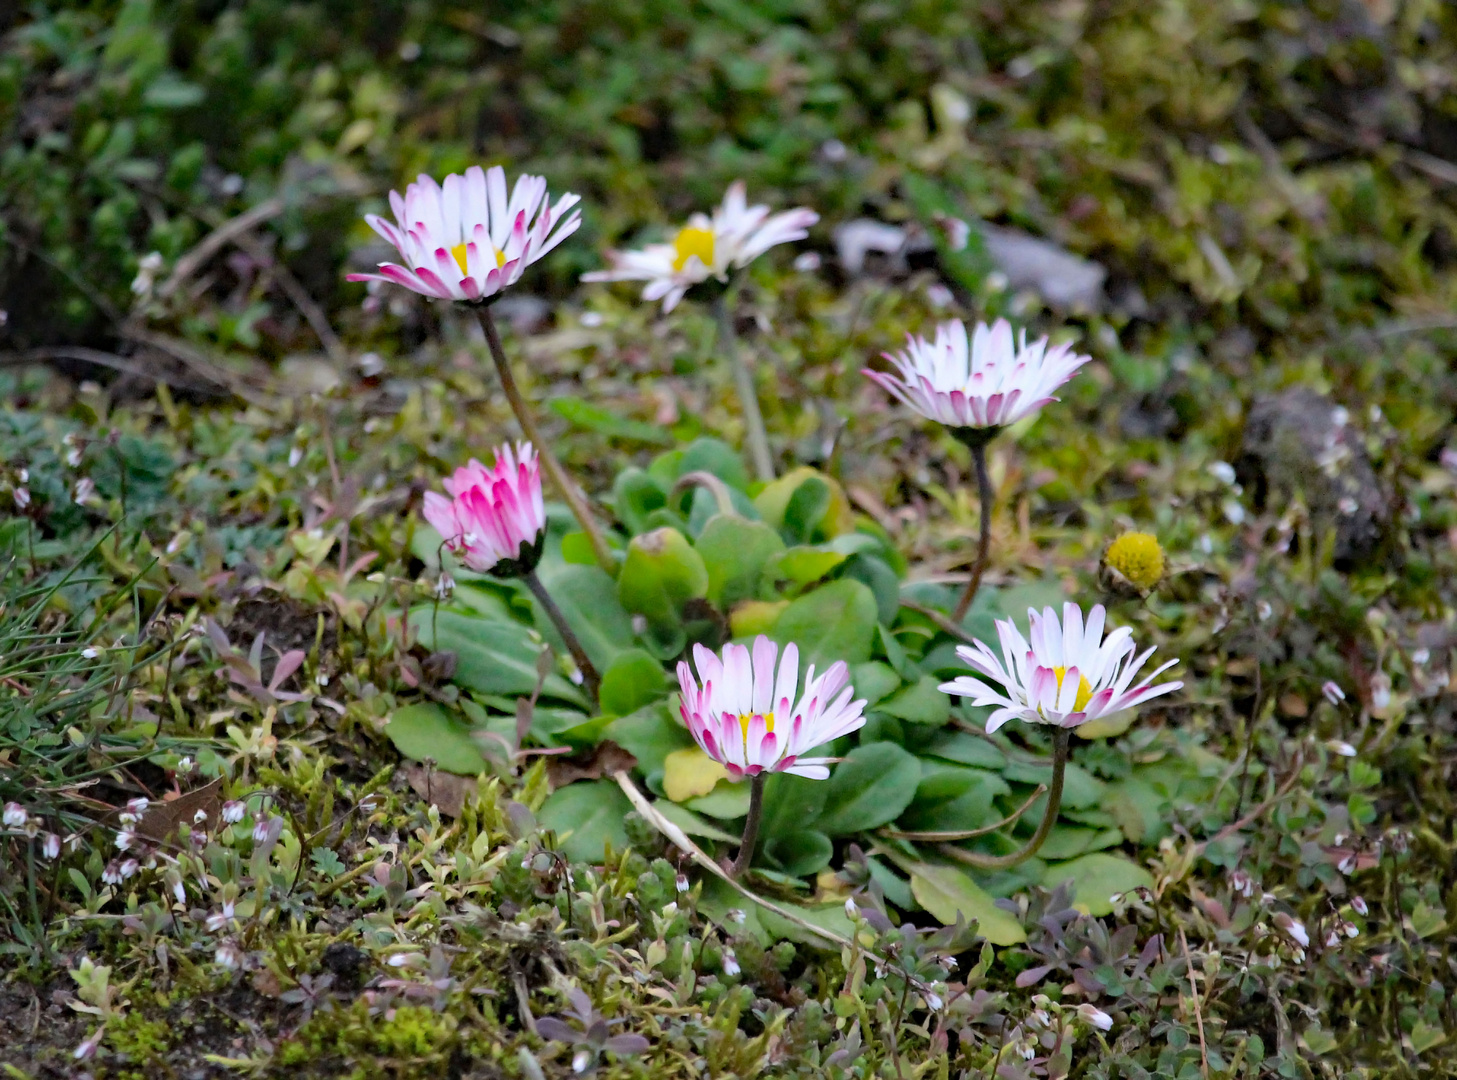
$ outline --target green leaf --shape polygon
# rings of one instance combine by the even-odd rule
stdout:
[[[1007,946],[1025,942],[1026,936],[1020,922],[1010,913],[996,906],[994,899],[961,870],[953,867],[919,863],[905,866],[911,875],[911,890],[916,900],[927,911],[945,925],[954,924],[959,916],[967,921],[976,920],[979,933],[994,945]]]
[[[461,775],[476,776],[486,769],[486,763],[467,726],[451,715],[440,704],[422,703],[396,709],[385,726],[385,732],[403,756],[419,761],[433,760],[440,770]]]
[[[518,623],[479,618],[453,611],[420,607],[410,613],[410,624],[418,633],[421,644],[434,651],[453,651],[458,662],[453,680],[457,685],[482,693],[512,696],[531,695],[537,684],[536,662],[541,648],[529,640],[527,629]],[[559,675],[551,673],[543,686],[543,695],[585,706],[585,700],[580,691]]]
[[[750,785],[745,782],[733,782],[725,780],[719,782],[710,794],[691,800],[684,804],[692,811],[722,820],[731,820],[744,817],[747,813],[750,799]]]
[[[1097,804],[1103,795],[1106,785],[1076,763],[1068,762],[1065,771],[1062,804],[1074,810]],[[1002,769],[1002,777],[1009,781],[1033,785],[1041,784],[1051,786],[1052,766],[1022,761],[1011,761]]]
[[[737,843],[740,837],[719,828],[685,807],[666,799],[660,799],[653,803],[655,809],[666,819],[680,828],[687,834],[727,843]]]
[[[968,292],[979,293],[988,274],[995,269],[995,265],[986,251],[979,220],[965,209],[938,181],[914,172],[909,172],[901,178],[901,187],[914,212],[935,244],[938,262],[948,276]],[[965,245],[960,248],[953,248],[944,229],[937,222],[947,217],[964,220],[970,228]]]
[[[989,739],[966,732],[947,732],[939,734],[921,748],[921,754],[980,768],[999,771],[1007,765],[1006,755]]]
[[[654,511],[667,507],[667,490],[646,471],[631,465],[619,473],[613,486],[614,511],[619,521],[626,526],[631,534],[636,535],[648,530],[647,517]]]
[[[634,640],[631,617],[618,601],[616,583],[597,565],[579,565],[556,562],[544,562],[539,570],[540,580],[578,637],[589,658],[599,671],[609,668],[616,657]],[[533,598],[532,605],[538,631],[561,655],[567,648],[551,619]]]
[[[924,676],[914,684],[905,688],[877,706],[878,710],[908,722],[940,726],[945,724],[950,714],[949,696],[938,689],[939,681],[930,676]]]
[[[671,715],[668,708],[662,704],[653,704],[628,715],[615,719],[602,729],[602,737],[617,743],[637,758],[640,770],[646,775],[662,769],[669,753],[696,745],[682,722]]]
[[[761,825],[761,835],[768,837],[786,835],[804,829],[807,823],[812,823],[822,812],[828,792],[828,783],[786,773],[773,773],[766,782],[764,800],[764,816]]]
[[[916,758],[894,743],[878,742],[856,748],[836,767],[828,781],[824,809],[813,827],[831,836],[839,836],[863,831],[888,823],[900,815],[914,798],[920,779],[920,764]]]
[[[333,849],[326,847],[314,847],[310,853],[310,859],[317,871],[326,878],[331,880],[345,872],[346,868],[339,856]]]
[[[805,544],[811,542],[831,506],[832,494],[828,484],[822,477],[812,476],[804,480],[792,493],[786,505],[781,530],[790,543]]]
[[[1008,786],[997,774],[977,769],[942,765],[923,760],[923,774],[912,803],[899,820],[899,827],[909,830],[942,831],[959,831],[980,828],[994,823],[1003,815],[994,807],[994,800],[1010,791]]]
[[[621,651],[603,671],[599,696],[602,712],[625,716],[663,697],[667,692],[669,684],[662,666],[654,657],[640,649],[633,648]]]
[[[630,846],[623,820],[632,810],[631,804],[615,782],[606,778],[595,781],[573,783],[559,789],[548,797],[536,815],[540,825],[557,833],[558,837],[567,836],[560,845],[564,854],[573,862],[600,862],[604,856],[606,843],[610,841],[615,851],[621,851]]]
[[[842,554],[817,547],[799,545],[782,551],[765,563],[762,576],[766,584],[787,584],[800,588],[818,581],[845,561],[846,557]]]
[[[707,472],[719,478],[732,488],[744,491],[749,487],[749,475],[739,454],[730,446],[721,440],[707,436],[701,436],[684,448],[678,460],[676,478],[693,471]]]
[[[1112,911],[1111,896],[1128,892],[1137,887],[1153,888],[1154,882],[1152,876],[1146,869],[1121,856],[1105,853],[1092,853],[1069,861],[1048,864],[1043,876],[1043,885],[1052,890],[1071,878],[1076,888],[1074,906],[1094,916],[1106,915]]]
[[[577,398],[559,397],[551,400],[549,404],[550,408],[575,426],[600,433],[609,437],[656,445],[663,445],[672,443],[672,435],[660,426],[620,417],[610,411]]]
[[[877,601],[878,620],[888,626],[894,623],[900,608],[900,581],[894,570],[882,559],[875,555],[857,552],[845,565],[844,576],[858,580],[870,588]],[[845,540],[857,537],[864,534],[848,534],[836,540]]]
[[[799,647],[801,668],[813,663],[822,672],[838,659],[852,665],[869,660],[877,622],[877,610],[874,597],[862,583],[851,580],[838,580],[793,601],[781,614],[775,624],[773,637],[781,643],[795,642]]]
[[[755,505],[764,521],[777,529],[785,527],[789,503],[800,487],[808,480],[813,479],[827,486],[830,493],[830,503],[813,535],[803,538],[810,541],[825,540],[854,530],[854,515],[839,483],[809,466],[802,466],[769,483],[755,498]]]
[[[829,866],[833,851],[833,845],[829,837],[820,832],[812,830],[804,830],[770,838],[766,841],[762,853],[772,866],[784,873],[794,877],[804,877],[815,874]]]
[[[709,583],[708,573],[702,558],[682,533],[672,528],[660,528],[634,538],[629,545],[627,556],[617,582],[618,597],[627,611],[644,616],[651,623],[664,628],[677,628],[681,623],[681,608],[689,599],[705,597]]]
[[[762,522],[749,521],[738,517],[720,514],[710,519],[698,537],[694,547],[702,559],[708,575],[707,597],[720,611],[728,611],[735,603],[755,597],[767,561],[784,550],[784,544],[775,530]]]
[[[902,682],[901,677],[887,664],[876,660],[854,665],[851,672],[852,683],[856,698],[866,699],[867,708],[872,707],[899,687]]]
[[[1051,861],[1072,859],[1085,854],[1121,844],[1124,838],[1122,832],[1116,828],[1101,830],[1093,828],[1058,824],[1051,831],[1038,853],[1039,857]]]

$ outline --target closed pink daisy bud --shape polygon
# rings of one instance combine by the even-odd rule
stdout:
[[[442,185],[423,173],[402,195],[390,192],[394,223],[376,215],[366,215],[366,222],[398,251],[402,263],[379,263],[378,272],[349,274],[348,281],[388,281],[428,297],[457,301],[487,300],[518,281],[527,267],[545,255],[580,227],[580,211],[573,209],[580,197],[567,193],[551,204],[544,177],[521,175],[508,195],[505,171],[498,166],[485,170],[475,165],[463,174],[449,174]]]
[[[444,538],[447,548],[471,569],[504,577],[522,576],[533,570],[540,558],[546,523],[538,459],[531,443],[520,443],[513,449],[509,444],[498,447],[496,465],[489,469],[473,459],[443,483],[448,497],[429,491],[424,498],[424,517]]]

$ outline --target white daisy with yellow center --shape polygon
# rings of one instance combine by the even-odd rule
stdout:
[[[565,194],[551,205],[544,177],[522,175],[508,194],[504,170],[499,166],[486,170],[478,166],[447,176],[443,185],[423,173],[402,196],[392,190],[390,200],[395,222],[370,214],[365,221],[400,253],[402,264],[380,262],[377,273],[348,274],[349,281],[381,280],[398,284],[423,295],[447,300],[474,301],[487,299],[518,281],[527,266],[540,259],[580,226],[580,211],[572,209],[579,200],[575,194]]]
[[[771,216],[768,205],[747,206],[745,185],[740,180],[730,186],[721,205],[710,216],[696,212],[668,243],[651,244],[640,250],[609,251],[606,256],[611,268],[583,275],[585,281],[646,280],[642,298],[649,301],[664,300],[664,311],[671,310],[691,287],[711,278],[726,282],[730,272],[747,265],[773,246],[805,238],[819,216],[812,210],[801,207]]]
[[[817,678],[813,664],[807,671],[803,693],[799,693],[798,647],[787,643],[780,658],[777,644],[761,634],[750,649],[737,643],[724,646],[721,657],[699,644],[692,651],[699,679],[686,661],[678,663],[682,718],[696,742],[709,757],[723,765],[731,780],[737,781],[766,772],[788,772],[814,779],[828,779],[830,758],[804,758],[804,753],[858,729],[865,724],[864,700],[854,700],[846,663],[838,660]]]
[[[1069,344],[1051,346],[1046,336],[1029,344],[1024,330],[1019,338],[1005,319],[990,325],[978,323],[970,334],[959,319],[938,325],[934,340],[911,336],[904,352],[883,354],[898,369],[891,373],[867,369],[862,372],[920,415],[954,428],[1001,428],[1017,422],[1055,399],[1053,393],[1091,358],[1073,351]]]
[[[972,676],[961,676],[940,686],[942,692],[971,699],[973,707],[996,706],[986,723],[990,733],[1011,719],[1069,728],[1123,711],[1182,687],[1180,680],[1154,685],[1156,677],[1179,661],[1171,660],[1133,684],[1154,648],[1137,655],[1130,628],[1117,628],[1104,637],[1105,609],[1099,604],[1090,610],[1085,626],[1080,606],[1066,602],[1061,622],[1051,606],[1040,612],[1029,609],[1030,643],[1009,619],[995,622],[1003,651],[1000,658],[983,642],[957,648],[958,656],[976,672],[1001,685],[1001,691]]]

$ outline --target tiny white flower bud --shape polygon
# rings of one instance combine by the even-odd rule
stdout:
[[[1113,1017],[1089,1003],[1081,1003],[1076,1010],[1081,1019],[1102,1031],[1109,1031],[1113,1025]]]
[[[1322,687],[1322,692],[1328,702],[1334,706],[1337,706],[1346,699],[1346,695],[1343,689],[1334,681],[1326,681]]]

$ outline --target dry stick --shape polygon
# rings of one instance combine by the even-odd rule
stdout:
[[[552,450],[542,437],[533,417],[515,382],[488,304],[477,304],[475,309],[506,397],[526,438],[533,444],[554,484],[565,499],[589,540],[598,565],[611,576],[615,576],[616,566],[605,539],[589,508],[566,474]]]
[[[952,622],[960,624],[970,607],[978,591],[989,557],[991,523],[994,495],[986,464],[985,448],[990,436],[987,432],[992,429],[971,429],[978,434],[965,439],[971,451],[977,477],[980,507],[980,531],[977,558],[972,570],[971,577],[952,615]]]
[[[750,800],[744,830],[737,855],[730,869],[730,874],[737,879],[747,872],[752,860],[763,815],[763,799],[766,775],[763,771],[750,779]]]
[[[903,598],[899,601],[900,607],[913,611],[928,618],[941,630],[970,644],[974,644],[976,640],[965,628],[933,608]]]
[[[525,583],[557,629],[583,676],[584,683],[593,706],[597,703],[600,684],[600,677],[581,643],[561,611],[542,584],[536,572],[532,570],[523,576]]]
[[[1209,1073],[1207,1051],[1198,988],[1191,958],[1183,926],[1178,931],[1191,988],[1192,1000],[1201,1052],[1201,1074],[1207,1080]]]
[[[612,775],[637,812],[673,844],[689,855],[695,863],[724,882],[748,900],[821,939],[839,947],[858,951],[873,963],[885,965],[887,961],[854,941],[815,924],[780,905],[758,895],[732,877],[689,838],[683,830],[662,816],[642,794],[626,772],[618,771]],[[907,976],[920,992],[930,991],[930,986],[918,978]]]
[[[1016,823],[1040,796],[1048,791],[1047,785],[1038,785],[1025,802],[1004,819],[993,824],[972,830],[950,831],[901,831],[886,827],[880,830],[880,835],[894,839],[924,842],[949,842],[969,839],[989,834]]]
[[[742,357],[728,304],[730,296],[735,292],[735,285],[731,284],[714,301],[720,347],[728,354],[737,394],[740,399],[746,427],[746,440],[758,480],[766,482],[775,479],[774,465],[752,375]]]
[[[1000,870],[1016,866],[1036,854],[1049,834],[1058,817],[1063,789],[1066,763],[1068,759],[1071,733],[1070,729],[1059,728],[1054,731],[1054,741],[1052,766],[1053,772],[1044,816],[1037,830],[1025,846],[1018,851],[1002,856],[988,856],[947,845],[941,847],[942,853],[956,860],[979,869]]]
[[[276,196],[256,205],[247,211],[223,223],[206,236],[177,262],[172,273],[157,291],[158,298],[165,299],[171,295],[215,254],[231,241],[283,212],[287,205],[282,197]]]

